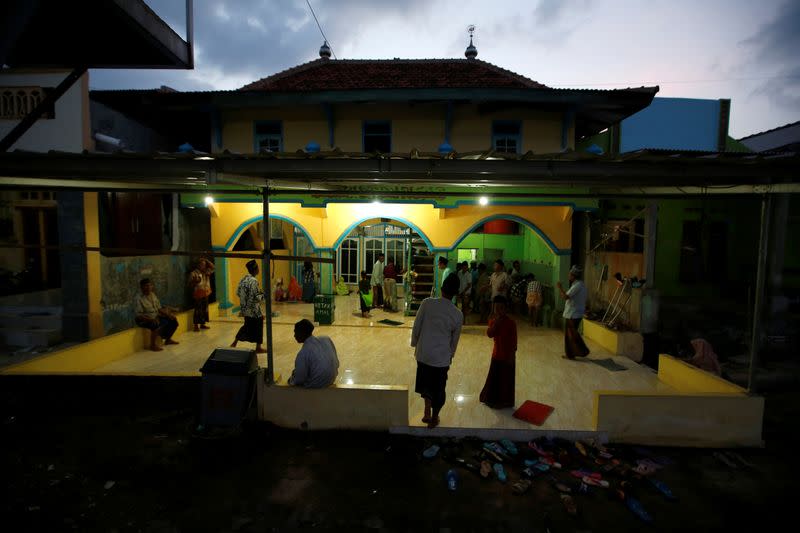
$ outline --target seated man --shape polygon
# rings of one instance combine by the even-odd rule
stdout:
[[[179,344],[171,338],[178,325],[172,309],[162,306],[153,289],[154,285],[148,277],[140,281],[141,294],[136,297],[134,303],[135,321],[137,325],[151,330],[150,349],[155,352],[164,349],[157,345],[158,336],[163,337],[165,345]]]
[[[314,324],[305,318],[294,325],[294,336],[297,342],[303,344],[296,357],[295,368],[289,380],[289,385],[302,386],[308,388],[323,388],[332,385],[337,377],[339,364],[335,346],[330,338],[326,336],[316,337],[312,335],[314,328]]]

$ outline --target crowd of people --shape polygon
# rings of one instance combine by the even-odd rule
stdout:
[[[531,324],[535,326],[542,302],[542,287],[532,274],[523,275],[517,260],[507,272],[503,260],[493,262],[493,272],[489,275],[484,264],[462,262],[452,271],[445,257],[438,260],[442,282],[436,295],[423,300],[417,312],[412,329],[411,342],[417,363],[415,391],[424,399],[423,422],[432,428],[439,424],[439,414],[446,400],[446,382],[458,345],[462,328],[469,313],[475,311],[488,321],[487,336],[493,339],[493,348],[486,382],[480,394],[480,401],[490,407],[500,409],[514,406],[515,377],[517,342],[517,324],[509,312],[527,309]],[[296,357],[294,370],[288,384],[313,388],[330,386],[338,375],[339,360],[334,343],[328,336],[313,336],[314,325],[307,318],[295,323],[294,338],[302,347]],[[240,281],[236,291],[240,301],[240,315],[245,319],[230,347],[237,347],[239,342],[254,343],[256,353],[265,353],[263,346],[264,313],[261,308],[264,296],[257,278],[259,272],[258,261],[252,260],[246,263],[247,272]],[[590,353],[577,329],[584,314],[587,293],[580,267],[574,266],[569,271],[569,286],[566,290],[559,281],[556,286],[565,304],[565,358],[585,357]],[[150,349],[158,351],[157,338],[163,338],[166,345],[178,343],[171,338],[177,327],[174,309],[161,305],[150,279],[143,279],[140,284],[141,293],[135,300],[136,324],[152,330]],[[385,255],[379,253],[370,278],[362,270],[359,285],[362,314],[367,317],[371,307],[391,309],[395,306],[395,290],[397,279],[404,273],[396,268],[391,257],[384,265]],[[208,329],[208,298],[211,292],[210,277],[214,270],[213,263],[202,257],[189,276],[189,284],[195,304],[194,330]],[[303,279],[303,299],[313,298],[315,277],[311,263],[305,263]]]
[[[454,268],[460,284],[453,303],[460,307],[465,322],[470,313],[480,314],[480,323],[486,323],[492,308],[493,299],[499,295],[504,296],[508,313],[526,316],[530,325],[534,327],[539,324],[544,301],[542,284],[538,281],[533,273],[523,274],[519,261],[513,261],[512,268],[506,269],[504,261],[498,258],[492,265],[492,269],[490,273],[484,263],[462,261]],[[437,262],[442,282],[453,270],[449,265],[449,260],[445,257],[440,257]]]
[[[438,265],[443,278],[438,297],[425,298],[417,312],[412,331],[411,346],[415,348],[417,367],[415,392],[423,398],[425,405],[422,421],[432,428],[439,424],[439,414],[445,402],[447,375],[456,353],[462,327],[471,305],[478,306],[482,315],[488,319],[487,336],[493,339],[493,348],[488,374],[479,398],[482,403],[494,409],[514,407],[517,337],[517,323],[508,313],[515,302],[522,301],[530,310],[534,324],[541,302],[541,287],[532,275],[522,276],[518,262],[514,262],[511,272],[506,272],[502,259],[495,261],[492,275],[486,275],[485,264],[477,265],[477,277],[473,277],[467,262],[460,263],[456,272],[450,271],[447,258],[439,258]],[[577,328],[584,314],[587,293],[580,266],[573,266],[569,273],[569,286],[566,291],[559,280],[557,287],[565,303],[565,358],[585,357],[590,353]],[[477,298],[471,298],[473,286],[477,287]],[[514,287],[519,287],[518,294],[514,294]],[[455,303],[460,303],[462,307],[458,309]]]

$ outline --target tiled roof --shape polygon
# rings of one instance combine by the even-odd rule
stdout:
[[[292,68],[243,86],[240,91],[283,91],[292,92],[374,89],[494,88],[523,89],[547,89],[545,85],[481,60],[453,59],[404,59],[382,60],[341,60],[319,59]]]

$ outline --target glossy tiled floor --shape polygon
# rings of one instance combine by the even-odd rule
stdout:
[[[534,329],[518,319],[519,347],[517,355],[516,395],[517,405],[528,399],[552,405],[556,409],[541,428],[553,430],[591,430],[593,391],[620,389],[650,391],[664,388],[654,373],[624,357],[614,357],[590,341],[591,358],[612,358],[616,362],[627,367],[627,371],[611,372],[587,361],[569,361],[560,357],[563,352],[563,334],[557,330]],[[360,318],[355,296],[338,296],[333,326],[317,326],[314,334],[330,336],[336,345],[340,361],[339,383],[407,385],[409,389],[409,425],[421,426],[422,400],[413,392],[416,363],[409,342],[413,317],[373,310],[371,319]],[[477,401],[489,366],[492,342],[485,334],[486,326],[466,325],[463,330],[447,385],[448,400],[441,413],[442,427],[530,429],[535,427],[512,417],[513,409],[493,410]],[[118,372],[163,373],[197,371],[214,348],[229,345],[241,323],[235,316],[214,321],[210,330],[197,333],[184,333],[179,338],[181,345],[168,347],[162,352],[140,352],[97,369],[97,373]],[[293,323],[302,318],[313,319],[313,306],[309,304],[276,304],[273,309],[280,314],[273,322],[275,374],[290,376],[298,346],[293,337]],[[387,326],[377,322],[385,317],[404,323],[399,326]],[[266,367],[266,355],[258,357],[261,365]]]

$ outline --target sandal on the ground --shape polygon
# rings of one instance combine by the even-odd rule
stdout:
[[[439,417],[438,416],[436,417],[432,417],[430,421],[426,424],[428,428],[433,428],[439,425],[440,421]]]
[[[582,482],[588,485],[592,486],[596,486],[604,488],[609,488],[610,485],[608,481],[587,476],[582,477]]]
[[[657,480],[653,478],[649,478],[650,483],[667,499],[673,501],[677,499],[677,498],[668,486],[662,482]]]
[[[423,416],[421,420],[422,422],[427,424],[428,423],[432,420],[431,416]]]
[[[507,476],[502,464],[498,463],[495,463],[493,467],[499,481],[503,483],[507,482]]]
[[[571,515],[577,515],[577,507],[573,499],[570,495],[566,494],[560,494],[560,498],[567,512]]]
[[[440,449],[440,447],[439,446],[434,444],[425,450],[423,452],[423,456],[428,459],[431,459],[435,457],[438,453]]]
[[[500,444],[512,455],[516,455],[518,454],[518,450],[516,446],[511,440],[507,439],[501,439]]]
[[[643,521],[648,523],[652,522],[652,518],[642,506],[640,502],[634,498],[628,495],[627,494],[624,501],[629,510],[630,510],[639,518]]]
[[[485,460],[483,460],[480,464],[480,475],[484,478],[488,478],[492,471],[492,466],[490,462]]]
[[[572,492],[571,488],[565,484],[560,482],[559,480],[550,474],[549,479],[552,484],[554,488],[556,488],[559,492],[567,494]]]
[[[512,486],[513,491],[517,494],[523,494],[529,490],[532,484],[532,482],[528,479],[520,479],[519,481],[515,482]]]

